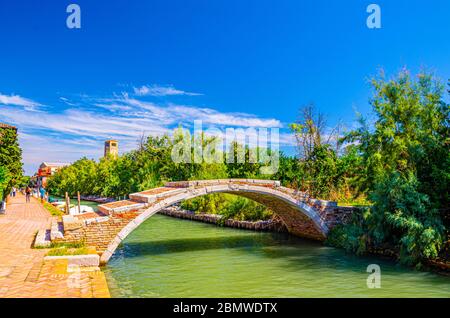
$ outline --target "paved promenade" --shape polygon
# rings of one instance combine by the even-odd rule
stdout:
[[[47,250],[30,248],[37,230],[49,228],[51,220],[50,214],[33,197],[31,203],[26,204],[24,196],[20,195],[11,199],[7,208],[6,215],[0,215],[0,297],[109,297],[109,293],[104,275],[101,271],[94,269],[68,269],[67,260],[49,261],[43,261]]]

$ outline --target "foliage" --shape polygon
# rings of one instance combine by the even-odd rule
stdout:
[[[303,168],[298,159],[294,157],[287,156],[283,153],[280,153],[279,167],[278,172],[272,177],[276,180],[280,180],[284,186],[292,188],[301,188],[303,173],[302,168]]]
[[[20,188],[24,188],[29,185],[31,181],[31,178],[32,177],[23,175],[22,177],[17,179],[16,183],[16,187]]]
[[[71,196],[75,196],[78,190],[82,195],[96,195],[115,198],[124,197],[131,193],[159,186],[168,181],[211,179],[228,178],[228,166],[223,162],[216,162],[208,163],[204,161],[195,164],[192,153],[187,163],[176,163],[172,158],[172,153],[175,145],[184,139],[195,140],[188,134],[180,130],[173,141],[167,135],[160,137],[149,137],[141,143],[139,149],[130,152],[116,158],[111,157],[103,158],[98,162],[87,158],[83,158],[60,170],[48,180],[48,189],[53,195],[64,196],[66,191]],[[214,148],[215,139],[202,135],[200,139],[204,147],[210,145]]]
[[[330,245],[344,249],[348,252],[354,253],[358,255],[364,254],[367,250],[368,240],[367,232],[368,233],[367,223],[367,219],[370,215],[370,211],[369,207],[364,209],[359,209],[353,214],[349,223],[345,225],[338,225],[333,228],[328,235],[326,243]]]
[[[45,202],[42,203],[45,209],[53,216],[62,216],[64,214],[63,211],[60,210],[51,204],[47,202],[43,201]]]
[[[211,194],[199,197],[185,201],[180,205],[184,209],[194,211],[198,213],[206,213],[223,215],[223,220],[229,219],[254,221],[271,219],[273,215],[272,211],[254,201],[241,197],[229,194]]]
[[[257,161],[257,157],[259,154],[260,150],[258,147],[251,149],[247,146],[245,147],[236,142],[232,142],[230,146],[228,152],[228,157],[226,161],[226,168],[227,174],[229,178],[258,178],[265,179],[266,177],[260,174],[260,169],[262,165]]]
[[[278,177],[290,185],[308,193],[313,197],[318,198],[339,201],[352,202],[354,198],[361,195],[359,191],[357,181],[360,170],[361,158],[354,146],[350,145],[341,150],[342,142],[339,142],[341,128],[340,124],[332,129],[327,129],[327,123],[324,115],[316,111],[314,105],[307,105],[300,110],[300,119],[289,126],[296,137],[298,152],[298,159],[281,156]]]
[[[51,242],[50,248],[62,248],[75,249],[87,247],[86,244],[87,243],[83,240],[79,240],[81,241],[73,242]],[[90,248],[92,248],[91,246]]]
[[[86,244],[83,240],[79,242],[75,242],[71,243],[63,242],[53,243],[50,245],[50,249],[47,253],[47,256],[63,256],[78,255],[97,254],[96,249],[93,247],[86,246]]]
[[[17,136],[17,132],[15,129],[5,128],[0,128],[0,165],[3,169],[3,181],[2,180],[0,176],[0,185],[2,181],[4,186],[1,196],[5,196],[6,194],[10,192],[11,188],[21,181],[23,173],[22,166],[22,151],[19,145]],[[5,180],[9,180],[6,183]]]
[[[9,183],[11,179],[11,176],[8,169],[6,167],[2,166],[0,166],[0,201],[2,201],[4,197],[3,193],[9,193],[5,190],[7,190]]]
[[[210,147],[212,156],[223,155],[215,150],[216,139],[202,135],[195,139],[188,133],[178,130],[173,141],[168,136],[156,137],[149,137],[141,142],[138,149],[125,154],[116,158],[111,157],[103,158],[98,162],[85,158],[80,159],[71,165],[63,168],[48,180],[48,191],[54,195],[63,196],[67,191],[70,196],[75,196],[78,190],[82,195],[97,195],[105,197],[123,197],[131,193],[160,186],[167,181],[214,179],[234,177],[248,178],[253,177],[262,177],[258,175],[260,165],[245,163],[230,163],[222,161],[208,163],[204,161],[195,164],[194,154],[190,153],[186,163],[177,163],[172,158],[174,145],[187,140],[193,142],[201,142],[203,148]],[[212,213],[226,213],[230,217],[238,219],[265,219],[270,218],[271,214],[266,208],[250,200],[229,195],[213,195],[194,199],[184,204],[191,210]],[[243,149],[248,159],[249,149],[244,149],[236,144],[229,147],[236,156]]]
[[[373,205],[369,216],[366,220],[367,231],[359,236],[369,235],[374,244],[388,243],[400,250],[400,260],[405,263],[420,265],[423,260],[436,258],[443,244],[445,230],[440,212],[448,211],[450,180],[449,106],[442,101],[443,86],[430,74],[419,74],[416,80],[412,79],[408,72],[402,71],[396,79],[388,81],[382,76],[372,80],[374,95],[371,102],[376,118],[373,129],[370,129],[365,119],[360,119],[361,127],[349,133],[343,140],[354,143],[361,158],[356,161],[359,178],[358,183],[360,188],[367,192]],[[341,228],[337,229],[342,237],[354,231],[354,224],[349,224],[345,231]]]
[[[92,252],[89,248],[85,247],[74,248],[62,247],[57,247],[49,250],[49,251],[46,256],[64,256],[83,255],[92,254]]]
[[[418,191],[418,181],[415,175],[410,172],[408,176],[403,176],[398,172],[394,172],[378,183],[372,195],[375,203],[373,207],[372,219],[370,221],[371,230],[370,232],[376,243],[380,243],[386,241],[401,245],[400,246],[401,259],[406,263],[412,264],[417,262],[422,259],[432,259],[437,257],[443,242],[443,226],[437,210],[433,208],[429,201],[429,196]]]
[[[252,221],[267,220],[272,219],[273,215],[272,211],[264,206],[256,202],[243,197],[235,196],[235,198],[226,202],[228,203],[220,213],[224,216],[223,218],[224,220],[229,219],[233,219],[242,221],[246,220],[248,221]]]

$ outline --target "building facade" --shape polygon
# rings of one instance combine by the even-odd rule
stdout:
[[[36,182],[38,186],[42,186],[46,187],[47,182],[47,178],[53,175],[59,170],[64,167],[65,167],[71,164],[70,163],[50,162],[43,162],[39,167],[38,171],[36,175]]]

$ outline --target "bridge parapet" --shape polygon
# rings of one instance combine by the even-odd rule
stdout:
[[[125,200],[121,201],[118,201],[112,202],[98,206],[100,212],[107,214],[117,213],[124,212],[132,210],[138,210],[142,209],[146,207],[146,204],[136,200],[130,201],[132,200]]]
[[[334,224],[336,222],[330,220],[336,218],[337,202],[311,198],[307,193],[281,186],[280,181],[268,180],[244,179],[217,179],[215,180],[201,180],[185,181],[167,182],[165,186],[136,193],[130,194],[130,200],[108,203],[99,206],[100,211],[104,213],[120,213],[133,210],[143,209],[161,202],[164,206],[168,206],[167,201],[175,201],[210,193],[215,193],[219,192],[241,194],[244,192],[253,192],[258,193],[271,194],[276,197],[284,197],[286,201],[290,201],[295,200],[296,204],[305,204],[317,211],[320,218],[326,223]]]
[[[280,187],[281,185],[280,181],[269,180],[247,179],[216,179],[214,180],[201,180],[185,181],[181,181],[169,182],[165,183],[165,187],[176,188],[202,187],[215,185],[234,184],[243,184],[263,186],[270,187]]]

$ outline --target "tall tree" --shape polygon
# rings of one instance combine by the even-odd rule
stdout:
[[[419,264],[422,259],[436,258],[442,246],[444,229],[440,211],[448,211],[449,201],[450,177],[449,106],[443,102],[443,85],[430,74],[423,73],[414,78],[407,71],[403,71],[395,78],[387,81],[383,75],[372,80],[374,91],[371,103],[376,119],[373,130],[366,125],[346,135],[347,141],[355,142],[363,158],[364,175],[370,176],[366,184],[374,204],[368,219],[370,237],[377,243],[389,243],[399,247],[402,261]]]
[[[0,200],[1,202],[4,198],[4,193],[8,193],[6,191],[8,187],[11,176],[7,168],[3,166],[0,166]]]
[[[19,145],[17,131],[14,127],[10,127],[5,125],[5,127],[0,126],[0,167],[6,168],[10,177],[8,182],[6,184],[4,191],[4,193],[8,193],[12,187],[12,186],[21,181],[23,175],[22,162],[22,151]]]
[[[338,181],[339,142],[340,124],[332,129],[328,129],[324,114],[317,110],[313,104],[309,104],[301,109],[299,118],[296,123],[291,124],[290,127],[296,138],[300,164],[300,168],[302,173],[298,182],[301,189],[309,192],[312,196],[324,198],[330,198],[331,193],[336,189]]]

